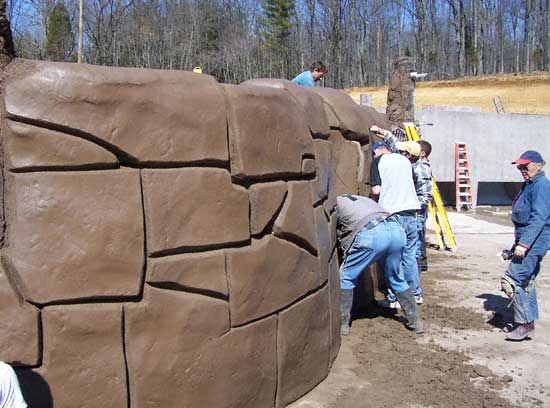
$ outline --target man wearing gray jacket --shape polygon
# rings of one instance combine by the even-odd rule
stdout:
[[[353,299],[353,290],[360,275],[373,262],[380,261],[383,267],[385,277],[388,285],[399,301],[407,319],[405,326],[419,334],[423,333],[423,327],[418,315],[418,311],[413,292],[407,283],[400,267],[402,254],[406,243],[405,234],[398,221],[383,208],[371,199],[355,195],[337,196],[337,237],[344,256],[344,260],[340,269],[341,297],[341,335],[348,335],[350,330],[350,318]]]

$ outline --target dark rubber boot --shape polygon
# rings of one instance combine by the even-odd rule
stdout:
[[[395,294],[404,312],[407,322],[405,325],[409,330],[414,330],[416,334],[423,334],[423,326],[420,320],[417,307],[415,298],[413,293],[410,287],[408,290]]]
[[[341,335],[345,336],[349,335],[350,331],[350,326],[351,310],[353,302],[353,289],[341,289],[340,295],[341,327]]]

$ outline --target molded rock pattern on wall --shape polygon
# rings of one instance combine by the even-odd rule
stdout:
[[[0,307],[5,323],[0,330],[0,358],[17,366],[24,394],[31,407],[282,407],[306,393],[326,376],[340,345],[338,258],[335,250],[336,192],[355,192],[360,175],[357,143],[373,124],[384,125],[384,118],[351,103],[337,90],[306,90],[286,81],[256,80],[240,86],[220,85],[211,76],[186,72],[146,70],[15,60],[4,70],[1,128],[3,181],[0,185],[7,226],[0,242]]]

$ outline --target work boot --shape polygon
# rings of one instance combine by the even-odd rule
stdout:
[[[535,327],[534,326],[534,321],[526,324],[519,324],[515,329],[510,332],[506,334],[506,339],[512,341],[521,341],[525,339],[530,338],[532,334],[534,334]]]
[[[395,294],[404,312],[407,321],[404,325],[410,330],[414,330],[416,334],[423,334],[423,326],[418,314],[418,310],[415,298],[412,290],[410,288],[405,291]]]
[[[386,298],[386,299],[381,300],[377,301],[378,306],[382,307],[383,308],[397,309],[401,309],[401,306],[400,306],[398,301],[397,300],[393,301],[391,301]]]
[[[417,261],[418,272],[424,272],[428,271],[428,269],[427,258],[423,259],[422,258],[418,258]]]
[[[350,331],[350,326],[351,310],[353,302],[353,289],[341,289],[340,294],[340,300],[341,322],[341,335],[345,336],[349,335]]]

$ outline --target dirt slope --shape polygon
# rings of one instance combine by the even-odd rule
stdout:
[[[536,114],[550,114],[550,74],[546,73],[527,75],[507,75],[477,78],[473,77],[450,81],[436,81],[418,82],[415,97],[416,108],[434,105],[470,106],[480,109],[485,112],[495,112],[493,97],[500,96],[503,102],[506,112],[513,113]],[[360,93],[372,95],[374,107],[386,107],[387,87],[353,88],[344,90],[358,102]]]

